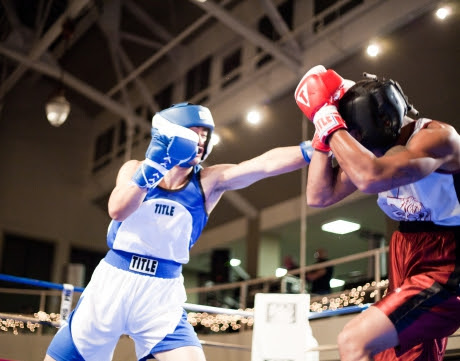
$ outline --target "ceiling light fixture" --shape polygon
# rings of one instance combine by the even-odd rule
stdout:
[[[337,220],[322,225],[321,228],[324,231],[339,234],[345,234],[353,232],[360,229],[361,228],[360,224],[343,220]]]
[[[255,125],[259,123],[261,119],[261,115],[259,111],[254,110],[250,110],[252,111],[249,111],[246,118],[249,123]]]
[[[67,100],[65,96],[64,84],[63,80],[64,76],[64,71],[61,65],[61,72],[59,80],[59,86],[58,90],[54,92],[45,105],[45,110],[47,118],[50,124],[55,127],[58,127],[63,124],[66,120],[70,112],[71,108],[70,104]],[[68,46],[68,42],[73,33],[74,29],[73,23],[69,20],[64,22],[62,29],[62,36],[65,42],[65,49],[63,54],[65,54]]]
[[[237,274],[237,275],[242,278],[240,279],[247,280],[251,278],[247,271],[240,266],[241,264],[241,260],[239,259],[232,258],[229,262],[229,263],[232,267],[232,268]]]
[[[70,104],[65,97],[63,89],[60,89],[58,93],[50,98],[47,102],[45,106],[46,115],[49,122],[52,126],[58,127],[64,123],[67,118],[69,114],[71,109]]]
[[[232,258],[229,262],[232,267],[240,266],[241,264],[241,260],[239,259]]]
[[[373,44],[369,44],[366,51],[367,51],[367,54],[372,57],[376,57],[380,52],[380,50],[381,50],[379,45],[375,43],[371,43]]]
[[[211,135],[211,137],[210,141],[213,146],[217,145],[220,141],[220,137],[217,133],[213,132]]]
[[[441,20],[443,20],[447,18],[451,13],[452,12],[450,7],[440,7],[436,12],[436,16]]]

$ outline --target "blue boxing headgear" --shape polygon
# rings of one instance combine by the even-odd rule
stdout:
[[[338,110],[340,114],[344,119],[349,131],[356,130],[360,133],[361,137],[360,143],[368,149],[377,149],[385,151],[395,145],[400,133],[404,118],[409,111],[415,114],[419,114],[408,101],[407,97],[403,92],[400,86],[396,81],[391,80],[379,80],[376,76],[365,73],[363,74],[367,79],[359,81],[347,91],[339,101]]]
[[[209,131],[205,146],[205,147],[201,162],[205,160],[212,150],[213,145],[211,141],[211,136],[215,126],[210,110],[206,107],[200,105],[196,105],[185,102],[172,105],[171,107],[156,113],[152,120],[152,125],[156,117],[162,117],[170,122],[187,128],[194,127],[206,127]]]

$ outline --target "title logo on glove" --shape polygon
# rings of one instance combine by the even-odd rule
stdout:
[[[298,90],[296,94],[296,101],[299,103],[301,103],[308,107],[310,107],[310,101],[308,95],[307,82],[304,82],[304,83]]]
[[[329,135],[330,130],[334,129],[336,126],[342,123],[335,117],[340,115],[333,114],[329,114],[314,120],[316,121],[314,122],[315,126],[320,138],[324,137],[325,134]]]

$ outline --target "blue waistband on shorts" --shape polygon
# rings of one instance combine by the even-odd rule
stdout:
[[[118,250],[110,249],[104,258],[106,262],[115,267],[120,269],[139,274],[161,278],[176,278],[180,276],[182,271],[182,264],[173,261],[149,257]]]

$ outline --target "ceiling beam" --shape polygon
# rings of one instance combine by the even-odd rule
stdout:
[[[299,45],[291,35],[291,32],[288,26],[280,14],[278,10],[271,0],[259,0],[262,5],[266,11],[268,16],[277,32],[281,35],[282,38],[287,38],[286,44],[300,63],[301,60],[301,49]]]
[[[68,49],[69,49],[95,24],[102,12],[101,13],[100,9],[96,6],[90,8],[88,12],[84,16],[84,17],[79,19],[77,24],[75,24],[75,28],[72,33],[71,37],[60,43],[56,45],[52,51],[53,56],[57,59],[61,58]]]
[[[6,17],[8,21],[12,28],[11,33],[15,33],[17,36],[15,37],[16,41],[18,36],[23,44],[27,43],[29,39],[34,38],[31,30],[23,25],[19,19],[13,5],[12,0],[1,0]],[[10,39],[12,34],[9,34]]]
[[[46,5],[46,8],[44,10],[44,5],[45,5],[43,0],[40,0],[38,6],[38,10],[36,14],[35,23],[35,40],[39,39],[45,26],[46,22],[47,19],[53,3],[52,1],[48,1]]]
[[[200,7],[226,25],[232,30],[238,33],[257,46],[262,48],[285,65],[296,74],[298,74],[302,68],[301,62],[293,58],[287,54],[277,45],[258,32],[247,26],[233,16],[222,7],[209,0],[204,2],[196,0],[188,0]]]
[[[105,8],[107,9],[101,16],[98,23],[102,31],[105,36],[109,46],[110,53],[118,82],[122,80],[123,74],[122,67],[128,71],[132,71],[134,67],[128,57],[124,52],[121,45],[121,38],[120,25],[122,13],[121,10],[122,7],[121,0],[115,0]],[[154,102],[150,92],[141,77],[136,77],[134,80],[137,87],[141,95],[153,113],[159,110]],[[133,109],[129,95],[125,85],[121,90],[124,103],[132,110]]]
[[[121,39],[131,42],[135,44],[157,50],[161,48],[163,44],[157,41],[154,41],[148,38],[139,36],[125,31],[120,31],[120,35]]]
[[[136,78],[135,83],[146,104],[147,104],[149,108],[152,113],[156,113],[157,111],[161,110],[155,100],[152,96],[152,93],[144,81],[140,78]],[[123,67],[128,71],[133,71],[134,67],[131,61],[125,51],[124,51],[121,46],[118,49],[118,54],[122,63]]]
[[[132,112],[126,107],[113,100],[109,97],[75,77],[69,73],[63,72],[63,74],[59,68],[52,67],[43,62],[37,61],[33,61],[27,56],[20,54],[15,51],[0,45],[0,53],[24,65],[29,68],[56,79],[62,79],[63,83],[111,112],[124,118],[125,119],[130,119],[143,130],[150,132],[152,126],[145,119]]]
[[[69,18],[71,19],[75,18],[88,3],[90,0],[74,0],[69,5],[65,12],[60,16],[39,41],[35,45],[27,56],[27,62],[21,62],[18,66],[2,84],[0,88],[0,94],[5,95],[20,79],[27,70],[28,68],[27,64],[37,59],[47,51],[50,46],[61,34],[63,25]]]
[[[113,87],[106,93],[108,96],[112,96],[114,94],[125,85],[134,79],[151,66],[157,61],[167,54],[178,45],[186,38],[208,21],[212,16],[209,14],[205,14],[192,24],[189,26],[177,36],[164,46],[160,50],[154,54],[132,72],[127,76],[120,82]],[[230,2],[230,0],[223,0],[222,3],[224,5]]]
[[[143,24],[146,28],[150,30],[151,33],[158,37],[165,42],[169,42],[173,39],[173,35],[170,33],[162,26],[155,21],[148,15],[147,15],[146,11],[141,8],[132,1],[125,1],[123,5],[132,15],[136,17],[139,22]]]

